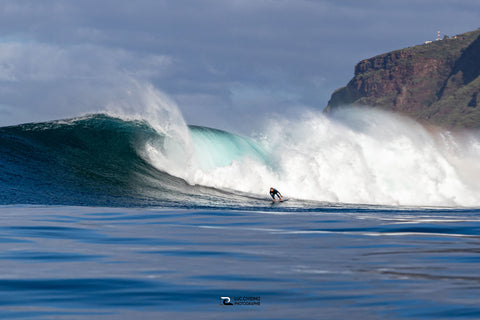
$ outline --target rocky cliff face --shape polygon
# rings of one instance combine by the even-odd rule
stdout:
[[[451,128],[480,128],[480,28],[478,30],[431,43],[395,51],[364,60],[355,66],[355,74],[352,80],[345,87],[335,90],[324,112],[328,113],[347,105],[368,106],[398,112],[424,122]]]

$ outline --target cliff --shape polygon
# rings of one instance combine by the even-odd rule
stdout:
[[[353,105],[360,106],[368,106],[401,113],[423,122],[450,128],[480,128],[480,29],[474,31],[437,41],[384,54],[362,61],[356,65],[353,79],[345,87],[335,90],[324,112],[328,113],[343,106]]]

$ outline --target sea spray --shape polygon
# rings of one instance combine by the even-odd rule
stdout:
[[[260,144],[251,139],[243,137],[220,130],[195,126],[187,126],[177,105],[163,93],[156,89],[151,84],[132,81],[131,84],[117,100],[113,101],[107,105],[108,114],[126,120],[145,120],[158,132],[161,139],[148,141],[144,146],[140,146],[139,151],[145,159],[158,169],[169,174],[182,179],[192,185],[199,185],[260,193],[261,189],[256,190],[252,187],[260,182],[258,178],[252,177],[248,180],[237,180],[221,171],[227,170],[230,165],[242,167],[232,171],[237,175],[250,170],[251,166],[249,161],[253,161],[255,167],[262,166],[262,169],[266,168],[266,152]]]
[[[139,151],[147,159],[163,171],[175,176],[185,179],[189,176],[189,170],[192,166],[193,148],[190,135],[188,128],[178,107],[169,97],[148,83],[131,80],[129,84],[120,96],[106,105],[106,109],[109,114],[126,120],[133,119],[137,120],[139,119],[147,121],[159,134],[163,139],[151,140]]]
[[[428,130],[412,120],[386,112],[363,109],[344,109],[328,117],[318,112],[306,112],[295,119],[283,119],[279,117],[267,121],[255,137],[242,137],[224,131],[195,126],[188,127],[175,103],[152,86],[134,83],[135,90],[129,91],[113,109],[147,120],[165,139],[149,142],[144,146],[143,155],[150,163],[160,170],[184,180],[191,185],[198,185],[262,195],[273,185],[289,196],[300,199],[347,203],[406,205],[476,205],[480,199],[477,185],[480,169],[480,139],[474,134],[462,137],[440,130]]]
[[[227,133],[221,136],[211,134],[208,138],[204,135],[193,139],[197,147],[205,144],[201,139],[208,139],[211,146],[208,151],[197,148],[193,158],[196,162],[185,168],[183,178],[190,183],[263,195],[270,186],[275,186],[288,196],[303,199],[345,203],[357,203],[403,205],[476,205],[480,199],[474,177],[478,177],[480,153],[478,147],[479,139],[472,134],[468,143],[450,133],[429,131],[414,121],[388,113],[371,110],[350,109],[338,113],[331,118],[315,112],[306,114],[296,120],[286,119],[273,120],[265,124],[262,138],[251,139],[251,146],[258,145],[262,152],[262,157],[255,156],[254,148],[241,150],[241,156],[237,154],[240,149],[225,148],[225,144],[232,143],[235,136]],[[209,166],[201,166],[205,161],[204,157],[208,157]],[[469,154],[463,159],[459,154]]]
[[[412,120],[388,113],[370,110],[348,109],[337,114],[332,118],[326,118],[322,115],[309,114],[301,121],[294,123],[288,121],[281,123],[284,133],[276,131],[275,136],[281,135],[284,152],[278,155],[282,170],[288,174],[284,180],[285,190],[297,197],[346,203],[398,204],[411,205],[476,205],[478,201],[478,187],[462,177],[466,170],[479,171],[479,166],[473,161],[465,162],[448,148],[454,143],[461,150],[469,149],[470,158],[480,159],[480,153],[466,146],[463,141],[451,135],[451,141],[446,141],[438,136],[445,133],[430,132]],[[470,137],[478,143],[478,138]]]

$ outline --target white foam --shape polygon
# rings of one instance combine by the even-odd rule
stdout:
[[[311,113],[298,120],[276,120],[267,124],[264,133],[266,139],[262,143],[269,154],[266,162],[248,157],[234,161],[228,165],[207,170],[198,167],[186,179],[191,183],[266,195],[270,186],[275,186],[283,193],[291,197],[332,202],[401,205],[455,205],[476,206],[480,201],[478,182],[480,177],[480,139],[471,134],[467,139],[455,137],[449,132],[432,133],[413,121],[386,113],[374,111],[348,110],[331,119],[319,114]]]
[[[283,190],[292,196],[311,199],[355,203],[418,205],[477,205],[479,200],[477,183],[480,170],[480,152],[469,144],[455,138],[449,133],[450,140],[442,139],[446,133],[431,133],[413,121],[386,113],[370,110],[360,110],[352,109],[344,111],[331,120],[321,115],[310,114],[305,120],[294,123],[287,121],[281,125],[286,150],[279,155],[281,166],[286,175],[282,181],[284,185]],[[478,139],[472,137],[474,145],[478,145]]]
[[[124,110],[134,106],[142,105],[141,117],[148,120],[156,130],[167,137],[163,146],[149,145],[146,150],[146,156],[157,168],[184,179],[189,183],[263,195],[267,194],[270,186],[274,186],[284,194],[294,198],[345,203],[384,204],[390,205],[477,206],[480,201],[480,138],[473,134],[458,137],[448,132],[432,132],[413,121],[387,113],[371,110],[350,109],[342,111],[329,118],[319,113],[311,112],[297,119],[275,119],[265,124],[262,135],[256,137],[254,144],[259,145],[265,156],[259,157],[256,151],[248,152],[248,143],[240,143],[238,148],[223,135],[217,141],[214,135],[205,134],[201,139],[212,139],[204,144],[209,146],[208,151],[196,149],[192,142],[191,132],[186,125],[176,105],[150,85],[125,101]]]

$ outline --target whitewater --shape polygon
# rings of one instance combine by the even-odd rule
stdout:
[[[472,206],[478,204],[478,181],[480,169],[480,140],[474,134],[457,137],[450,132],[430,131],[410,120],[393,115],[371,110],[350,109],[338,113],[332,118],[313,112],[295,119],[280,119],[267,123],[261,134],[249,139],[230,134],[189,128],[193,155],[183,172],[174,163],[160,164],[156,160],[155,152],[149,154],[152,163],[165,171],[181,177],[190,183],[224,189],[237,190],[260,195],[274,185],[292,198],[340,203],[357,203],[362,204]]]
[[[146,144],[143,156],[158,169],[186,181],[191,185],[207,186],[223,190],[239,191],[260,196],[273,185],[291,198],[339,203],[397,205],[444,206],[475,206],[479,204],[480,152],[480,136],[474,132],[455,133],[433,128],[426,128],[414,121],[401,116],[367,108],[347,108],[327,117],[319,111],[304,112],[294,119],[277,116],[267,119],[262,127],[256,128],[255,133],[245,136],[208,128],[187,125],[176,105],[153,88],[149,88],[146,95],[148,99],[142,102],[148,112],[136,117],[146,119],[153,128],[166,137],[161,148],[150,144]]]

